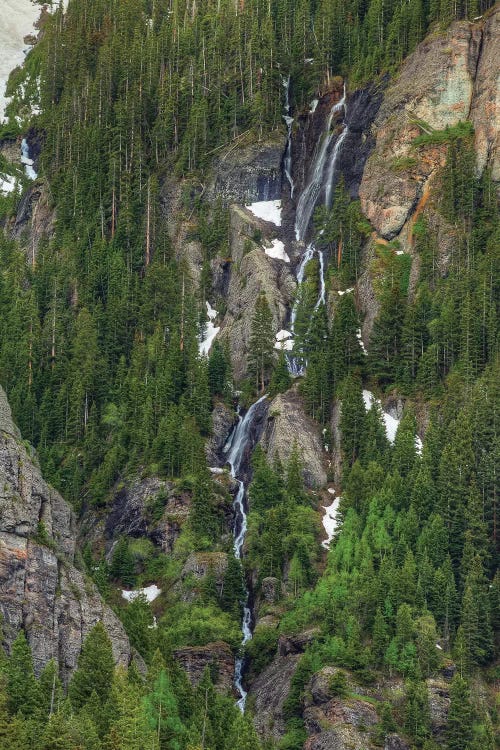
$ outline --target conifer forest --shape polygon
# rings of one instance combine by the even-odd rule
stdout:
[[[495,750],[500,744],[500,475],[500,5],[490,0],[0,0],[0,750]]]

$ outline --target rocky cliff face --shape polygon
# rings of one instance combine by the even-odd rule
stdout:
[[[320,487],[326,483],[327,477],[323,459],[323,448],[318,424],[306,414],[303,403],[296,386],[284,394],[280,394],[270,403],[267,423],[261,438],[261,443],[271,461],[277,457],[285,465],[294,447],[298,449],[303,466],[304,480],[307,486],[311,488]]]
[[[237,203],[244,205],[257,201],[280,199],[282,190],[282,160],[285,147],[285,138],[283,132],[276,132],[261,140],[247,140],[250,134],[244,134],[214,159],[211,179],[207,187],[207,198],[212,201],[220,198],[226,205]]]
[[[103,602],[93,583],[75,566],[76,542],[76,523],[70,508],[60,495],[45,483],[30,449],[22,442],[19,432],[13,423],[9,406],[4,392],[0,387],[0,612],[3,616],[6,645],[9,649],[20,628],[24,629],[32,649],[35,669],[38,674],[50,658],[58,659],[62,678],[67,680],[75,666],[84,639],[89,631],[101,619],[111,638],[116,662],[126,666],[130,661],[131,652],[127,637],[117,617]]]
[[[191,647],[185,647],[174,651],[174,659],[185,671],[192,685],[197,685],[200,681],[206,668],[209,667],[216,689],[222,693],[228,693],[232,691],[233,686],[235,659],[230,647],[224,641],[218,641],[205,646]]]
[[[500,13],[498,9],[487,18],[475,24],[464,21],[454,23],[445,34],[429,36],[403,64],[399,75],[387,89],[373,126],[376,137],[376,147],[367,162],[360,188],[360,195],[363,211],[381,236],[389,240],[397,236],[402,241],[404,249],[410,249],[410,239],[404,229],[420,201],[424,201],[437,170],[444,162],[447,147],[439,146],[416,149],[412,142],[422,132],[416,121],[422,121],[430,130],[442,130],[470,118],[475,126],[478,172],[490,165],[495,180],[500,180],[499,129],[498,124],[500,109],[499,91],[500,65],[497,49]]]

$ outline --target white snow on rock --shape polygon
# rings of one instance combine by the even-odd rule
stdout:
[[[264,247],[265,252],[269,257],[283,261],[289,263],[290,259],[288,255],[285,250],[284,244],[281,240],[273,239],[271,244],[273,244],[271,248]]]
[[[279,227],[281,226],[281,200],[273,200],[271,201],[259,201],[246,206],[246,208],[258,218],[274,224]]]
[[[294,343],[292,339],[285,339],[287,340],[276,341],[274,347],[276,349],[280,351],[292,351],[294,347]]]
[[[216,475],[220,475],[224,474],[224,469],[219,467],[209,467],[209,471],[213,474]]]
[[[397,419],[382,409],[382,416],[384,421],[387,438],[392,445],[395,439],[397,430],[401,420]],[[366,410],[368,411],[374,402],[378,403],[381,408],[381,403],[379,399],[376,399],[372,393],[367,390],[363,390],[363,398]],[[417,434],[415,437],[415,445],[417,454],[421,455],[423,447],[422,441]]]
[[[359,327],[356,332],[356,336],[359,342],[363,352],[365,356],[368,356],[368,352],[366,348],[362,339],[362,335],[361,330]]]
[[[153,601],[161,594],[161,590],[154,584],[149,586],[141,589],[131,590],[122,590],[122,597],[130,602],[133,601],[142,595],[146,598],[149,603]]]
[[[276,337],[275,337],[277,341],[282,341],[292,337],[292,333],[291,332],[284,329],[281,329],[276,335]]]
[[[199,353],[204,356],[208,356],[210,349],[215,338],[220,331],[220,327],[215,326],[214,323],[218,313],[215,309],[211,307],[210,303],[206,300],[207,314],[209,320],[205,326],[204,333],[199,345]]]
[[[10,73],[15,68],[23,63],[24,59],[26,46],[24,42],[24,37],[35,32],[34,25],[40,14],[41,7],[32,3],[31,0],[0,0],[0,123],[5,121],[5,110],[9,101],[5,94],[6,87]]]
[[[310,104],[309,114],[314,114],[318,105],[319,101],[318,99],[313,99],[311,103]]]
[[[328,506],[323,506],[325,513],[322,519],[323,526],[327,534],[327,538],[322,543],[323,548],[329,549],[339,522],[338,517],[338,511],[341,498],[339,497],[334,497],[332,503]],[[333,495],[335,494],[335,490],[333,488],[329,488],[328,492]]]
[[[339,296],[343,296],[344,294],[353,292],[354,290],[354,288],[349,288],[345,290],[340,290],[337,292]]]
[[[0,192],[5,193],[10,193],[14,191],[16,187],[17,183],[16,178],[12,176],[8,175],[3,175],[5,176],[0,176]]]

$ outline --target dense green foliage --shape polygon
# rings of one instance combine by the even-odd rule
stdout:
[[[0,738],[2,750],[131,750],[201,750],[208,747],[214,750],[232,750],[236,747],[248,750],[260,750],[260,745],[249,719],[242,716],[231,697],[223,697],[215,691],[207,668],[198,687],[192,689],[183,672],[171,662],[166,665],[158,651],[154,654],[146,677],[142,678],[134,664],[127,671],[122,668],[114,669],[111,644],[102,625],[98,623],[87,637],[69,688],[69,699],[65,697],[52,661],[48,664],[38,679],[34,676],[30,650],[22,633],[17,639],[9,659],[2,653],[0,672]]]
[[[301,715],[307,682],[323,665],[342,667],[330,684],[332,696],[351,697],[352,679],[362,686],[388,675],[404,681],[404,695],[396,709],[378,701],[378,741],[396,729],[418,747],[433,748],[426,680],[452,658],[457,667],[444,739],[448,750],[493,750],[491,716],[472,688],[498,656],[500,585],[498,574],[499,352],[500,230],[496,190],[487,172],[477,178],[470,123],[417,137],[414,151],[438,145],[447,149],[435,203],[454,241],[445,271],[424,212],[412,227],[419,274],[410,281],[411,258],[395,242],[375,245],[368,270],[365,256],[372,228],[339,182],[331,211],[321,210],[314,216],[319,245],[330,259],[327,277],[330,304],[317,306],[320,268],[316,258],[309,263],[298,296],[294,353],[308,368],[298,387],[308,412],[320,424],[328,444],[337,430],[340,445],[329,475],[341,488],[340,526],[326,558],[320,549],[319,497],[305,490],[300,452],[293,448],[286,466],[268,461],[261,447],[254,450],[245,566],[233,556],[227,476],[216,483],[206,468],[205,441],[210,434],[212,405],[233,397],[230,350],[217,340],[208,359],[199,356],[199,340],[211,285],[211,260],[229,256],[227,209],[203,201],[205,173],[218,149],[282,126],[282,74],[290,71],[292,103],[297,112],[333,74],[360,82],[394,70],[430,28],[440,32],[453,18],[474,17],[492,5],[488,0],[345,1],[335,0],[205,0],[162,3],[145,0],[71,0],[66,15],[59,9],[47,22],[42,40],[11,81],[12,111],[28,124],[30,104],[42,105],[35,122],[44,140],[41,169],[57,217],[52,238],[27,260],[15,242],[0,234],[0,376],[24,437],[36,446],[44,474],[75,506],[104,516],[111,489],[130,477],[156,475],[168,480],[190,513],[171,519],[183,528],[170,554],[162,554],[150,540],[119,537],[108,562],[84,549],[84,563],[105,598],[119,613],[131,642],[148,665],[148,677],[115,669],[108,637],[100,624],[89,634],[66,692],[51,661],[36,678],[25,634],[19,634],[8,658],[0,654],[0,745],[7,750],[260,750],[251,721],[215,691],[208,669],[195,689],[175,664],[174,649],[223,640],[238,652],[245,573],[279,625],[259,624],[246,649],[252,675],[261,671],[275,654],[278,637],[315,626],[317,634],[300,659],[284,709],[288,730],[280,748],[302,748],[306,735]],[[276,357],[269,300],[261,293],[252,320],[249,358],[250,392],[282,393],[292,385],[284,354]],[[178,216],[203,249],[199,290],[170,244],[168,188],[173,174],[182,182]],[[394,444],[389,443],[378,403],[366,411],[362,390],[368,386],[381,395],[393,392],[407,401]],[[354,287],[364,270],[372,277],[378,307],[367,353],[363,347]],[[142,596],[125,605],[116,590],[156,580],[163,592],[152,608]],[[146,510],[151,528],[163,518],[168,497],[159,491]],[[187,570],[197,554],[211,559],[202,577]],[[13,211],[15,197],[0,200],[1,221]],[[426,433],[422,450],[416,448],[417,416]],[[49,544],[41,522],[37,542]],[[18,131],[13,119],[2,132]]]

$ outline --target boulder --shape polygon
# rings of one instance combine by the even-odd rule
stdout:
[[[441,736],[445,732],[447,723],[448,712],[450,704],[450,687],[447,683],[437,679],[430,678],[426,681],[429,695],[429,704],[431,724],[431,731],[434,736]]]
[[[384,746],[384,750],[410,750],[410,745],[397,734],[391,734],[386,736]]]
[[[327,479],[323,456],[323,448],[320,429],[317,423],[306,414],[303,402],[296,385],[284,394],[280,394],[270,403],[267,423],[261,438],[261,443],[271,461],[277,456],[285,466],[295,445],[296,445],[303,465],[303,476],[306,485],[311,488],[317,488],[322,486],[326,483]]]
[[[283,714],[283,707],[290,690],[291,681],[296,669],[300,656],[296,654],[289,654],[285,656],[276,656],[271,663],[259,674],[250,687],[249,698],[254,710],[254,723],[257,731],[262,739],[271,739],[277,742],[285,734],[285,722]]]
[[[212,434],[205,447],[207,462],[210,467],[222,467],[225,463],[225,458],[223,454],[224,448],[230,435],[236,421],[236,416],[234,410],[222,402],[217,402],[212,412]]]
[[[303,653],[308,645],[320,634],[320,628],[312,628],[295,635],[281,635],[278,644],[278,651],[281,656],[286,656],[290,654],[296,654]]]
[[[261,589],[263,598],[265,602],[273,603],[279,599],[281,595],[281,587],[280,583],[278,579],[274,577],[266,577],[262,580]]]

